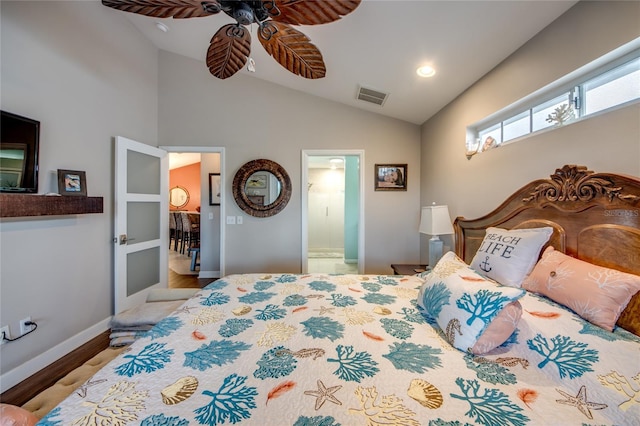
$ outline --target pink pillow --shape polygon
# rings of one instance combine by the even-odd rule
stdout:
[[[491,322],[487,327],[471,349],[472,354],[484,354],[503,344],[514,332],[521,317],[522,313],[522,307],[519,301],[514,301],[505,306],[495,318]]]
[[[573,258],[555,250],[550,246],[544,252],[542,257],[533,270],[523,283],[522,287],[527,290],[544,295],[555,301],[569,308],[588,321],[612,332],[618,318],[634,294],[640,291],[640,276],[634,275],[595,265]]]
[[[39,420],[34,414],[20,407],[13,405],[0,403],[0,426],[31,426],[36,424]]]

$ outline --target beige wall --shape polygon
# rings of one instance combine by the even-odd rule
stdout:
[[[301,272],[301,151],[305,149],[363,149],[365,153],[364,175],[365,179],[365,272],[370,273],[391,273],[390,264],[396,262],[414,262],[418,260],[418,236],[420,157],[420,126],[341,105],[239,74],[227,80],[213,78],[204,63],[163,51],[160,55],[159,114],[159,144],[175,146],[225,146],[225,189],[227,193],[226,215],[244,215],[243,225],[226,225],[225,257],[226,273],[261,272]],[[264,157],[277,162],[285,168],[291,177],[293,188],[292,200],[281,213],[270,218],[254,218],[241,211],[231,197],[231,183],[236,172],[244,162]],[[408,163],[408,192],[375,192],[373,170],[376,163]]]
[[[18,333],[20,319],[30,316],[38,325],[38,330],[18,341],[0,346],[1,391],[11,386],[107,328],[106,323],[96,330],[90,328],[109,319],[112,312],[112,224],[113,136],[121,135],[153,143],[157,138],[157,50],[123,17],[96,2],[22,2],[2,1],[1,6],[1,109],[41,120],[40,173],[40,192],[57,191],[56,169],[86,170],[88,195],[104,197],[104,213],[100,214],[23,219],[3,219],[0,223],[0,323],[10,326],[12,333]]]
[[[640,2],[607,2],[580,2],[536,36],[422,126],[421,199],[423,206],[435,201],[449,206],[452,219],[458,216],[473,218],[489,213],[517,189],[533,179],[549,177],[556,169],[566,164],[584,165],[595,171],[615,172],[640,176],[640,108],[638,104],[548,132],[477,155],[470,160],[465,157],[466,126],[484,118],[612,50],[640,36]],[[428,260],[428,236],[423,236],[420,243],[422,261]],[[444,244],[453,245],[453,237],[447,237]]]

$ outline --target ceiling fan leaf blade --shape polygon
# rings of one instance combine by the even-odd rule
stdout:
[[[284,23],[273,21],[266,21],[262,23],[258,32],[258,37],[262,45],[270,56],[272,56],[278,63],[291,72],[302,77],[310,79],[316,79],[323,78],[326,73],[326,69],[321,52],[310,40],[306,35]]]
[[[250,54],[251,46],[251,38],[248,30],[242,26],[235,24],[227,24],[220,28],[212,38],[208,49],[206,62],[211,74],[221,79],[225,79],[233,75],[244,67]]]
[[[268,8],[271,18],[277,21],[294,25],[318,25],[333,22],[350,13],[357,8],[362,0],[327,0],[323,1],[313,0],[274,0],[263,3],[273,4],[273,6]]]
[[[204,1],[200,0],[102,0],[102,4],[108,7],[127,12],[160,18],[174,18],[179,19],[209,16],[216,12],[211,12],[212,8],[206,10],[202,3],[207,3],[213,5],[219,5],[218,0],[208,0]]]

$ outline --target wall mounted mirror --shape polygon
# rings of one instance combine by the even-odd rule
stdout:
[[[180,186],[176,186],[170,190],[170,205],[175,208],[181,208],[187,205],[189,201],[190,197],[188,190],[185,188]]]
[[[290,178],[285,169],[277,163],[263,158],[245,163],[235,174],[232,186],[234,199],[240,208],[251,216],[258,217],[270,217],[280,212],[286,206],[290,199],[292,190]]]

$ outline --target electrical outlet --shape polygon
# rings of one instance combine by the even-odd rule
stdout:
[[[5,326],[0,329],[0,337],[2,337],[2,335],[7,338],[11,338],[9,328],[9,326]],[[7,342],[3,337],[1,341],[0,340],[0,345],[7,343]]]
[[[26,317],[20,321],[20,334],[23,335],[33,330],[33,325],[27,325],[27,323],[32,322],[31,317]]]

